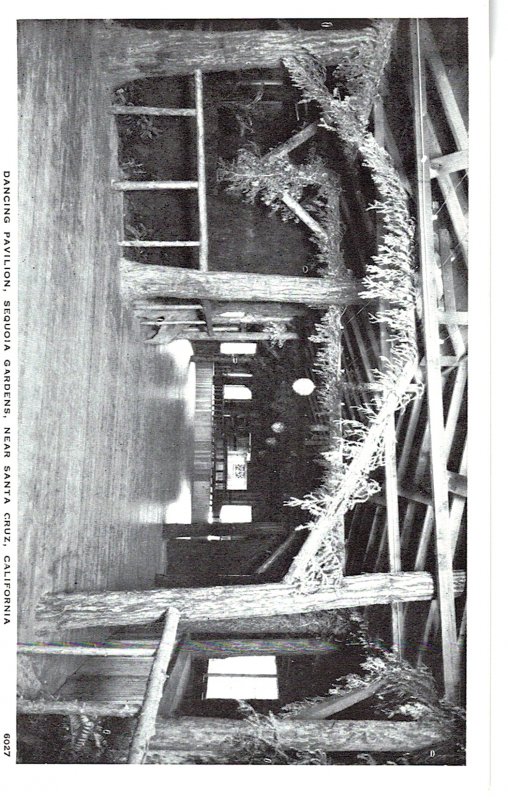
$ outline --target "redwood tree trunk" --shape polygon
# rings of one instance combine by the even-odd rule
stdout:
[[[171,607],[180,610],[182,620],[266,616],[276,613],[290,614],[329,609],[355,607],[396,602],[423,601],[433,599],[435,592],[434,580],[430,574],[422,572],[391,574],[368,574],[344,578],[340,588],[322,589],[305,595],[292,585],[281,583],[260,585],[173,589],[157,589],[130,591],[111,591],[92,593],[63,593],[44,596],[39,603],[37,615],[37,633],[55,629],[144,624],[156,620]],[[454,573],[455,590],[458,594],[463,591],[465,581],[463,573]]]
[[[359,284],[346,278],[332,280],[321,278],[311,278],[269,274],[230,272],[203,272],[199,270],[138,263],[122,258],[120,264],[122,283],[122,292],[126,300],[130,302],[146,299],[169,298],[227,301],[255,301],[285,303],[302,303],[317,307],[325,307],[331,305],[344,305],[358,302]]]
[[[274,727],[267,718],[263,738],[269,741],[271,737],[283,749],[294,749],[299,751],[352,752],[370,751],[407,752],[433,747],[443,739],[443,731],[437,723],[424,721],[410,722],[369,720],[365,721],[295,720],[278,716]],[[156,726],[156,732],[150,743],[149,753],[182,750],[196,752],[201,750],[221,752],[233,751],[239,744],[229,737],[243,738],[252,736],[253,726],[248,720],[197,717],[184,717],[179,719],[160,720]]]
[[[207,72],[243,70],[257,68],[275,68],[281,65],[281,59],[304,48],[313,53],[324,65],[336,65],[345,55],[352,54],[361,46],[376,40],[376,32],[371,26],[356,30],[336,31],[298,31],[294,30],[274,31],[251,30],[247,31],[213,32],[146,30],[116,26],[97,26],[96,40],[98,55],[102,62],[103,69],[111,86],[115,87],[136,79],[153,76],[168,76],[189,74],[197,68]]]

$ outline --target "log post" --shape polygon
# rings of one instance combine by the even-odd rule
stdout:
[[[141,706],[141,701],[113,700],[93,700],[89,701],[83,700],[61,699],[44,698],[35,700],[21,698],[17,699],[17,713],[25,715],[61,715],[65,716],[78,714],[90,717],[134,717],[139,713]]]
[[[304,638],[246,639],[190,639],[184,642],[181,649],[191,653],[194,657],[205,658],[224,658],[238,656],[274,656],[279,657],[328,655],[339,650],[339,645],[322,639]]]
[[[120,262],[122,293],[127,302],[149,299],[174,298],[219,301],[254,301],[284,303],[302,303],[317,307],[358,303],[361,288],[358,283],[347,278],[334,279],[297,277],[283,275],[221,271],[209,272],[161,265],[143,264],[122,258]]]
[[[164,589],[47,594],[40,600],[37,611],[37,633],[41,634],[54,629],[145,624],[156,620],[171,606],[181,611],[182,621],[257,616],[269,616],[273,614],[294,614],[329,609],[360,607],[371,605],[430,600],[435,596],[435,585],[432,575],[423,572],[393,574],[366,574],[344,578],[340,588],[324,588],[305,595],[293,586],[281,583],[243,586],[219,586],[202,588]],[[454,575],[454,593],[462,594],[465,584],[465,574],[457,571]]]

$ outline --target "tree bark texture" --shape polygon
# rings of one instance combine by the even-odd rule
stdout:
[[[336,639],[347,638],[351,627],[348,611],[325,610],[299,614],[275,614],[271,616],[259,616],[189,621],[185,627],[189,636],[193,638],[262,638],[271,637],[275,638],[288,637],[314,637]]]
[[[292,715],[292,719],[325,719],[367,699],[381,690],[385,684],[384,678],[373,681],[365,687],[353,690],[343,695],[325,699],[321,702],[303,708],[298,712]]]
[[[203,640],[193,639],[183,642],[182,648],[196,657],[205,658],[223,658],[237,656],[258,656],[262,655],[275,656],[305,656],[326,655],[337,651],[340,647],[335,643],[319,639],[299,638],[264,638],[260,639],[223,639]]]
[[[305,594],[284,583],[242,586],[226,586],[199,588],[137,590],[133,591],[111,591],[92,593],[66,593],[46,595],[40,601],[37,611],[37,630],[39,634],[56,629],[144,624],[156,620],[171,606],[181,611],[182,621],[255,616],[269,616],[274,613],[292,614],[329,609],[359,607],[397,602],[427,601],[435,596],[435,585],[432,575],[424,572],[394,574],[366,574],[344,578],[340,588],[328,588]],[[465,585],[465,574],[457,571],[454,575],[454,589],[457,594],[462,593]]]
[[[321,278],[296,277],[283,275],[233,272],[202,272],[198,270],[138,263],[122,258],[120,264],[123,296],[127,302],[145,299],[168,298],[227,301],[254,301],[287,303],[302,303],[317,307],[358,303],[359,284],[346,278],[333,280]]]
[[[96,26],[96,51],[110,86],[117,87],[127,82],[147,77],[186,75],[197,69],[207,72],[246,70],[256,68],[275,68],[280,66],[282,57],[296,54],[302,47],[313,53],[324,65],[336,65],[344,56],[353,55],[358,48],[370,43],[374,44],[377,37],[375,28],[367,27],[357,30],[335,31],[246,31],[212,32],[145,30],[116,26]]]
[[[268,740],[272,737],[282,749],[293,749],[301,751],[318,750],[329,752],[358,752],[369,751],[408,752],[433,747],[443,739],[443,730],[434,722],[367,721],[293,720],[289,718],[277,717],[274,728],[268,720],[263,735]],[[156,732],[150,743],[149,754],[166,750],[185,751],[214,750],[226,752],[239,745],[230,739],[234,737],[245,738],[252,734],[252,724],[247,720],[184,717],[173,720],[160,720],[156,727]]]

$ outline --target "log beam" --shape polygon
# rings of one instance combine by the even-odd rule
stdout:
[[[121,700],[94,700],[90,701],[61,699],[38,699],[34,700],[19,698],[17,702],[17,713],[25,715],[84,715],[90,717],[134,717],[139,713],[142,702]]]
[[[272,656],[304,656],[327,655],[336,652],[340,649],[338,644],[321,639],[309,638],[255,638],[251,639],[191,639],[183,643],[182,649],[196,657],[203,658],[224,658],[238,656],[259,656],[263,655]]]
[[[220,586],[201,588],[185,588],[47,594],[39,601],[36,624],[38,635],[56,629],[143,624],[157,620],[170,606],[180,610],[182,621],[203,620],[256,616],[270,616],[275,610],[277,614],[295,614],[330,609],[349,608],[392,603],[431,600],[435,594],[435,585],[432,575],[423,572],[392,574],[366,574],[344,578],[340,588],[326,588],[307,594],[298,591],[292,586],[284,583],[242,586]],[[461,595],[465,585],[465,574],[457,571],[454,575],[454,592]]]
[[[452,589],[453,567],[447,484],[445,431],[444,424],[439,334],[435,280],[434,228],[432,218],[432,199],[430,183],[430,165],[428,157],[428,143],[424,121],[427,120],[427,131],[430,132],[430,119],[427,113],[427,98],[419,19],[411,21],[411,46],[413,73],[414,117],[418,179],[418,205],[419,243],[423,304],[423,325],[426,366],[427,398],[430,438],[431,477],[435,526],[438,595],[440,614],[445,697],[452,702],[457,702],[460,679],[457,657],[457,636],[456,615]]]
[[[343,305],[360,302],[359,297],[360,285],[347,278],[329,279],[286,276],[282,275],[220,271],[214,272],[204,272],[192,269],[178,268],[161,265],[143,264],[122,258],[120,262],[123,295],[128,302],[145,299],[175,298],[226,301],[253,301],[287,303],[302,303],[317,307],[326,307],[330,305]]]
[[[210,32],[173,30],[146,30],[116,25],[96,25],[96,53],[107,81],[111,87],[117,87],[127,82],[147,77],[184,75],[193,73],[197,69],[207,72],[245,70],[256,68],[278,68],[283,57],[292,55],[302,47],[310,51],[325,65],[337,65],[346,55],[352,55],[361,47],[377,41],[377,32],[372,26],[356,30],[310,31],[222,31]]]
[[[267,718],[263,739],[277,736],[277,745],[285,749],[293,749],[301,751],[314,750],[329,752],[378,752],[382,751],[395,752],[415,751],[434,746],[444,738],[443,730],[434,722],[364,721],[296,720],[278,717],[275,730]],[[226,752],[237,747],[234,739],[252,736],[252,724],[247,720],[237,720],[217,718],[183,717],[178,719],[161,720],[157,723],[155,737],[150,741],[149,753],[180,750],[192,751],[209,750]]]

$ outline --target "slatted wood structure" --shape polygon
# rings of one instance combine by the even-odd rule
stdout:
[[[156,763],[191,763],[210,754],[216,758],[235,744],[235,736],[249,735],[249,730],[232,719],[182,716],[182,704],[191,689],[196,662],[240,656],[310,657],[339,654],[340,646],[336,643],[317,638],[251,638],[199,639],[183,634],[177,639],[178,613],[171,609],[167,611],[161,639],[114,640],[97,644],[18,645],[18,652],[27,655],[79,655],[84,661],[78,672],[67,681],[57,700],[19,701],[18,711],[25,714],[85,715],[92,718],[115,717],[136,717],[136,723],[127,758],[129,764]],[[360,752],[366,750],[412,751],[438,744],[442,736],[439,724],[364,720],[328,721],[330,715],[359,703],[381,688],[382,681],[377,680],[365,688],[308,708],[280,725],[281,746],[301,748],[310,733],[319,742],[326,742],[328,751]]]
[[[403,183],[418,205],[418,255],[421,269],[423,349],[418,377],[426,384],[423,397],[418,396],[390,423],[385,440],[385,473],[381,492],[354,509],[349,519],[347,549],[347,574],[356,574],[364,571],[425,569],[435,570],[439,588],[438,597],[423,609],[396,604],[392,606],[392,643],[407,659],[431,665],[442,677],[445,695],[456,702],[464,694],[459,665],[463,657],[465,621],[465,601],[455,602],[451,588],[453,569],[464,564],[465,513],[467,501],[466,409],[467,359],[467,132],[463,109],[459,108],[457,88],[450,79],[429,23],[418,20],[411,23],[412,89],[416,151],[416,181],[411,183],[402,171]],[[382,332],[369,325],[362,313],[347,312],[344,329],[344,354],[348,383],[343,392],[348,415],[354,418],[355,408],[372,386],[371,370],[385,351]],[[380,102],[374,112],[375,134],[383,142],[399,169],[403,170],[399,149]],[[369,615],[374,629],[383,627],[383,615]]]
[[[213,385],[214,367],[213,362],[206,362],[198,361],[196,365],[196,386],[194,420],[194,440],[192,478],[192,520],[196,522],[200,521],[207,522],[209,513],[211,498],[210,499],[212,464],[212,439],[214,407],[214,396]]]
[[[36,700],[18,700],[18,713],[31,714],[74,714],[95,717],[138,717],[129,753],[129,763],[142,763],[148,742],[154,732],[155,721],[166,680],[167,670],[176,644],[179,613],[173,609],[167,609],[161,638],[157,641],[140,640],[132,641],[113,640],[99,643],[18,644],[19,655],[40,656],[79,656],[82,662],[76,673],[65,682],[57,698]]]

